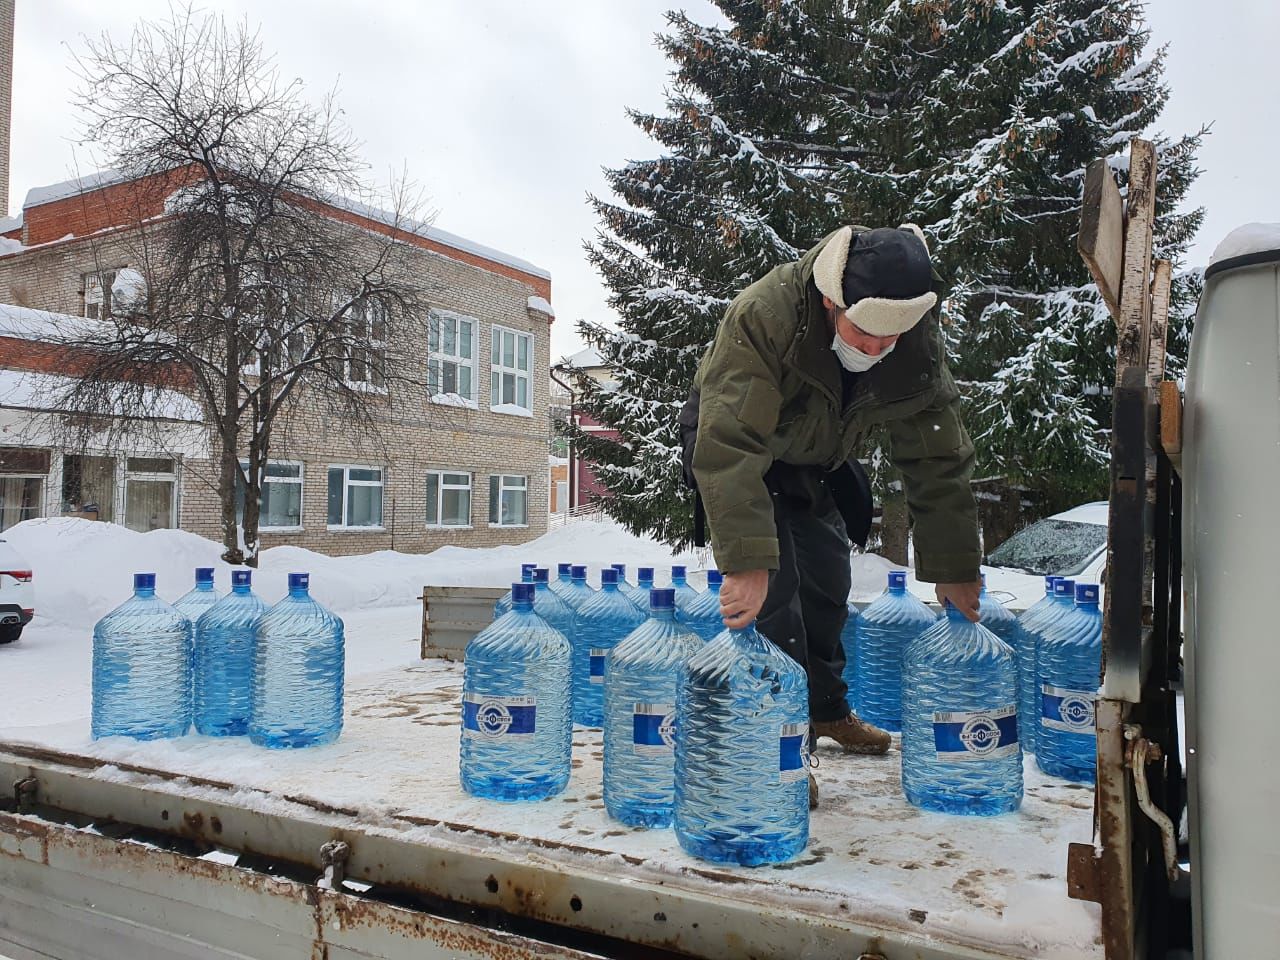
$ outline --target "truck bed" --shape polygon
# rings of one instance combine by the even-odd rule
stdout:
[[[1102,958],[1097,905],[1067,898],[1065,874],[1068,843],[1091,841],[1093,790],[1044,777],[1028,762],[1024,804],[1016,814],[986,819],[948,817],[915,810],[901,796],[897,748],[883,759],[844,755],[829,741],[817,750],[822,804],[812,817],[810,849],[794,862],[760,869],[705,864],[682,853],[671,830],[630,829],[608,818],[601,797],[601,739],[598,731],[574,730],[574,773],[566,793],[543,803],[512,805],[476,800],[463,793],[457,783],[459,664],[428,662],[354,677],[348,681],[346,727],[338,743],[296,753],[260,750],[245,741],[197,737],[141,744],[118,739],[91,742],[83,721],[0,734],[0,752],[58,754],[94,781],[200,799],[300,823],[320,817],[329,836],[343,836],[360,854],[358,835],[391,839],[426,862],[438,851],[454,856],[504,865],[530,887],[513,895],[489,872],[485,893],[435,875],[429,884],[434,894],[483,905],[490,892],[497,907],[632,941],[666,945],[695,956],[756,957],[824,957],[834,945],[873,941],[911,946],[917,957]],[[354,856],[350,876],[383,883],[390,859]],[[714,934],[699,928],[699,917],[730,925]],[[221,839],[233,853],[241,848],[230,829]]]

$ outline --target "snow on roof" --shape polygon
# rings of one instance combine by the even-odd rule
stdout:
[[[118,169],[109,169],[75,177],[61,182],[29,189],[23,203],[23,210],[29,208],[61,200],[127,180],[130,176],[126,171]]]
[[[1104,526],[1108,525],[1109,507],[1108,501],[1098,501],[1077,506],[1059,514],[1054,515],[1051,519]]]
[[[587,347],[575,353],[562,358],[558,366],[574,367],[582,369],[588,369],[609,366],[595,347]]]
[[[555,313],[554,309],[548,301],[540,296],[530,296],[527,305],[528,309],[543,313],[553,318],[555,317]]]
[[[0,255],[4,255],[22,252],[23,250],[27,249],[20,241],[9,237],[0,236]]]
[[[1256,222],[1243,225],[1234,229],[1218,244],[1209,260],[1209,266],[1221,261],[1251,254],[1280,250],[1280,223],[1269,223]]]
[[[110,329],[99,321],[15,305],[0,303],[0,336],[32,341],[57,342],[73,339],[83,339]]]
[[[20,370],[0,369],[0,406],[32,410],[53,411],[63,409],[62,401],[77,382],[73,378]],[[189,397],[176,391],[149,387],[146,391],[147,418],[198,423],[204,420],[200,406]],[[113,402],[112,407],[119,408],[121,404]]]
[[[24,222],[23,217],[20,215],[15,217],[0,217],[0,233],[5,233],[20,229]]]

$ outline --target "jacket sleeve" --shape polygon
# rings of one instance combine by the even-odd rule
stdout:
[[[698,430],[693,459],[694,474],[703,500],[718,569],[728,573],[777,568],[779,553],[771,497],[763,477],[773,462],[767,444],[777,425],[781,401],[781,345],[773,340],[777,327],[766,307],[754,300],[731,303],[711,348],[702,361],[697,380],[701,393]]]
[[[913,537],[917,575],[921,581],[938,583],[971,582],[979,579],[981,558],[976,502],[970,484],[975,461],[974,448],[960,417],[960,396],[945,362],[941,364],[938,392],[927,407],[914,416],[888,423],[890,461],[903,473],[908,506],[914,522]]]

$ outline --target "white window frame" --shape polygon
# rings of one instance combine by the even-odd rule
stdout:
[[[490,409],[496,413],[515,416],[532,416],[533,394],[532,370],[534,365],[534,356],[535,342],[531,333],[493,323],[491,329],[490,360]],[[506,405],[501,401],[501,378],[505,373],[525,380],[527,405],[523,406],[513,401],[510,405],[526,412],[520,413],[495,408]],[[511,334],[516,338],[515,355],[515,363],[519,364],[519,344],[522,339],[528,342],[528,369],[522,369],[517,366],[508,367],[501,363],[501,351],[498,347],[502,334]],[[498,395],[498,403],[492,402],[495,390]]]
[[[460,530],[473,529],[474,493],[474,476],[470,471],[439,468],[426,471],[426,477],[437,476],[436,501],[435,508],[436,522],[426,521],[426,528],[431,529]],[[468,493],[468,520],[466,524],[443,523],[443,499],[446,490],[464,490]],[[468,479],[465,486],[454,483],[446,483],[445,476],[464,476]]]
[[[274,484],[296,484],[299,488],[299,508],[298,521],[297,525],[275,526],[268,526],[259,522],[259,532],[298,532],[304,530],[305,492],[305,479],[306,469],[304,461],[270,459],[267,466],[296,466],[300,470],[297,478],[264,477],[263,486],[269,483]],[[248,473],[248,460],[240,460],[241,469]],[[327,498],[327,472],[326,474],[326,500]]]
[[[111,318],[110,303],[110,291],[120,267],[107,270],[95,271],[89,271],[82,274],[83,295],[82,316],[89,319],[106,320]],[[92,304],[99,307],[97,318],[90,317],[89,308]],[[105,305],[108,311],[104,314],[101,308]]]
[[[359,333],[355,336],[364,338],[364,349],[368,354],[382,353],[381,369],[385,370],[386,364],[387,330],[388,322],[385,309],[379,302],[362,302],[353,306],[347,317],[348,323],[358,327]],[[376,384],[368,378],[368,364],[366,360],[366,376],[363,380],[352,377],[352,365],[355,361],[348,355],[343,361],[343,377],[348,387],[354,390],[371,393],[386,394],[388,390],[386,383]],[[375,312],[382,314],[381,319],[383,338],[375,339],[373,335],[375,322]]]
[[[442,309],[432,309],[429,314],[429,345],[432,335],[436,338],[437,348],[428,350],[427,384],[430,391],[432,384],[432,364],[439,365],[440,375],[439,386],[443,381],[443,364],[452,364],[457,367],[469,367],[471,374],[471,396],[437,390],[429,394],[430,402],[473,409],[479,409],[479,366],[478,362],[480,321],[474,317]],[[471,355],[469,359],[462,356],[459,348],[462,341],[460,332],[455,332],[455,349],[453,353],[443,351],[443,333],[439,324],[443,321],[453,322],[460,331],[461,324],[468,323],[471,328],[470,339]]]
[[[154,529],[181,529],[178,494],[180,483],[180,463],[177,457],[165,454],[140,454],[127,452],[117,457],[118,469],[123,469],[123,484],[121,489],[120,508],[116,514],[124,526],[128,527],[128,487],[131,481],[148,482],[169,482],[171,487],[170,500],[170,510],[171,526]],[[131,469],[129,460],[141,460],[149,459],[168,460],[172,465],[171,471],[167,473]]]
[[[528,527],[529,509],[530,478],[526,475],[517,475],[495,474],[490,476],[490,485],[489,526],[511,529]],[[508,489],[524,491],[525,497],[524,511],[525,522],[517,524],[501,522],[501,499],[503,492]],[[493,497],[494,490],[492,480],[498,480],[497,489],[497,499]],[[520,480],[521,485],[507,484],[507,480]],[[499,520],[494,522],[495,505]]]
[[[388,480],[386,466],[365,464],[332,463],[327,465],[325,473],[326,513],[326,527],[329,532],[385,532],[386,489]],[[351,486],[361,486],[380,487],[383,493],[382,510],[382,523],[375,526],[348,526],[345,521],[348,513],[348,491]],[[328,522],[328,480],[329,470],[343,469],[343,493],[342,510],[343,524],[337,525]],[[376,470],[380,472],[380,481],[353,480],[350,478],[350,470]]]
[[[24,519],[34,519],[46,516],[46,506],[48,498],[48,491],[50,487],[49,476],[45,474],[25,473],[2,473],[0,477],[0,481],[9,480],[36,480],[40,482],[40,494],[36,508],[36,513],[33,517]],[[0,532],[7,528],[0,527]],[[24,522],[20,518],[17,523]],[[2,515],[0,515],[0,522],[2,522]]]

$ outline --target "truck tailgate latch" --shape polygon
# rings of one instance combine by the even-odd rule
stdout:
[[[350,855],[350,846],[346,842],[334,840],[324,843],[320,849],[320,855],[321,863],[324,868],[324,873],[319,882],[320,886],[329,889],[339,890],[345,881],[346,866]]]
[[[1145,771],[1148,764],[1161,762],[1165,756],[1159,745],[1142,737],[1142,728],[1136,725],[1126,725],[1124,732],[1126,742],[1126,764],[1132,772],[1135,792],[1140,809],[1160,830],[1167,875],[1171,885],[1178,881],[1180,872],[1177,856],[1176,833],[1171,819],[1152,801]]]
[[[34,777],[28,777],[15,781],[13,786],[16,810],[22,812],[35,805],[38,788],[38,780]]]

